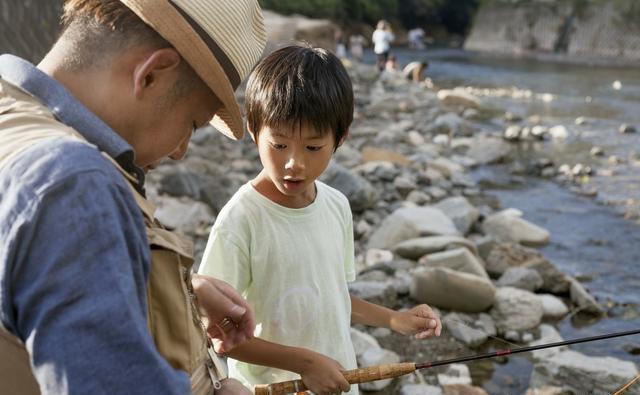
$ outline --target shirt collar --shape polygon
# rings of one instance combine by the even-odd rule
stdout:
[[[135,154],[132,147],[119,135],[75,98],[64,86],[29,62],[13,55],[5,54],[0,56],[0,77],[6,81],[20,88],[34,97],[46,106],[58,120],[79,132],[83,137],[113,158],[127,171],[133,174],[138,181],[137,190],[144,194],[144,171],[134,164]]]

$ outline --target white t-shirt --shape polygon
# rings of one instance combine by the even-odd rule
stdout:
[[[355,279],[352,214],[346,197],[338,191],[316,180],[317,196],[313,203],[304,208],[292,209],[278,205],[256,191],[250,183],[243,185],[222,209],[211,231],[199,273],[219,278],[230,283],[245,297],[255,310],[257,324],[255,336],[272,342],[311,349],[337,360],[347,370],[357,368],[356,359],[350,336],[351,306],[347,283]],[[264,384],[300,378],[296,373],[246,363],[229,359],[229,375],[251,388],[256,384]],[[358,394],[357,385],[352,385],[350,394]]]
[[[382,54],[390,50],[390,44],[395,38],[393,34],[388,31],[380,29],[376,29],[372,35],[372,40],[374,44],[374,53],[378,54]]]

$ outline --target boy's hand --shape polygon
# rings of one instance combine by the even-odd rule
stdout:
[[[302,380],[307,388],[313,393],[322,395],[339,394],[350,390],[350,385],[343,375],[344,368],[336,361],[319,353],[308,350],[308,354],[304,358],[304,367],[298,372],[301,376]]]
[[[442,325],[440,319],[427,304],[421,304],[409,310],[394,312],[389,323],[392,330],[404,335],[415,335],[415,339],[424,339],[433,335],[440,336]]]
[[[255,322],[253,310],[241,295],[237,293],[233,287],[227,283],[209,276],[199,275],[193,275],[192,280],[193,289],[196,295],[201,313],[207,320],[207,331],[214,344],[214,348],[217,353],[226,353],[236,346],[249,339],[253,338],[253,332],[255,328]]]

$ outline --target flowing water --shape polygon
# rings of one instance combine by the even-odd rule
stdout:
[[[539,250],[562,271],[581,280],[585,286],[608,310],[606,318],[596,319],[575,315],[554,323],[565,339],[581,337],[640,328],[640,226],[638,222],[640,193],[640,133],[622,134],[617,130],[623,124],[634,125],[640,130],[640,68],[597,67],[541,62],[533,60],[497,58],[455,50],[414,51],[399,49],[394,51],[401,66],[415,59],[427,59],[430,64],[426,74],[441,88],[467,87],[489,105],[504,109],[525,119],[533,115],[539,116],[542,124],[549,126],[563,125],[568,132],[568,138],[533,144],[517,151],[516,158],[525,160],[542,156],[550,159],[557,165],[582,163],[604,171],[585,180],[589,186],[598,192],[595,198],[584,197],[551,180],[511,174],[509,166],[484,167],[474,172],[474,177],[487,185],[486,191],[498,198],[504,208],[513,207],[522,210],[525,218],[549,230],[552,235],[551,244]],[[519,394],[526,390],[532,366],[526,355],[511,356],[506,363],[495,363],[482,378],[482,384],[491,394]],[[640,366],[640,335],[572,346],[575,350],[596,356],[610,356],[633,361]],[[491,131],[504,131],[505,122],[493,122],[484,126]],[[588,153],[593,146],[601,146],[606,154],[598,159]],[[579,116],[586,120],[580,124],[575,121]]]

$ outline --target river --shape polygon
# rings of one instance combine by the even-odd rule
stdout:
[[[565,163],[572,166],[579,163],[596,168],[596,174],[583,179],[587,188],[598,193],[595,197],[585,197],[551,179],[515,174],[511,165],[484,167],[475,171],[474,176],[485,185],[487,193],[496,196],[504,208],[513,207],[522,210],[525,218],[549,230],[552,235],[551,244],[539,250],[562,271],[581,280],[587,288],[607,309],[607,317],[597,319],[576,314],[554,324],[565,339],[581,337],[640,328],[640,228],[638,224],[640,200],[640,133],[621,134],[618,129],[623,124],[633,125],[640,129],[640,70],[631,68],[599,67],[524,59],[511,59],[475,54],[459,50],[437,50],[417,51],[393,49],[400,65],[419,59],[426,59],[431,63],[426,73],[440,88],[467,87],[489,105],[504,109],[522,118],[525,125],[529,116],[539,116],[541,125],[564,126],[568,133],[566,138],[525,145],[516,152],[515,160],[524,162],[541,157],[549,158],[557,166]],[[489,375],[476,374],[484,388],[492,394],[521,394],[527,389],[532,365],[526,355],[511,356],[506,363],[494,363]],[[572,346],[575,350],[596,356],[611,356],[640,363],[640,335]],[[503,131],[507,123],[483,125],[487,131]],[[589,155],[593,146],[600,146],[606,154],[600,157]],[[364,61],[373,63],[373,53],[367,53]],[[584,121],[575,123],[580,116]]]

